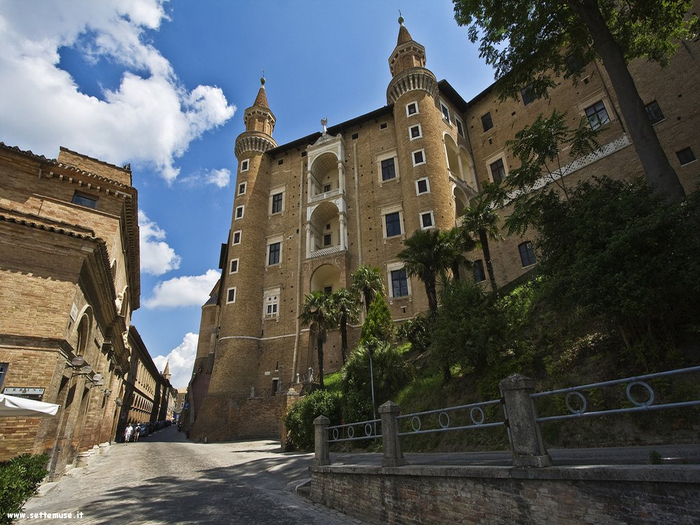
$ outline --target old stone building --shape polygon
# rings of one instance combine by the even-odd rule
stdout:
[[[132,346],[130,335],[131,315],[139,306],[140,288],[139,265],[139,232],[137,218],[137,194],[129,167],[118,167],[62,148],[56,160],[0,144],[0,312],[0,361],[3,371],[0,385],[6,394],[31,395],[36,399],[61,405],[58,415],[47,419],[13,417],[0,419],[0,461],[27,452],[50,454],[52,475],[59,475],[76,457],[114,439],[130,369]]]
[[[252,106],[244,112],[245,130],[236,140],[237,176],[230,233],[221,255],[222,278],[202,310],[198,349],[189,395],[193,438],[223,439],[248,436],[276,436],[290,387],[298,387],[310,370],[317,370],[316,354],[308,330],[299,324],[300,309],[306,293],[350,287],[350,274],[363,263],[379,267],[384,275],[391,315],[398,324],[428,309],[422,283],[408,276],[396,254],[404,248],[402,241],[419,228],[449,229],[456,225],[463,210],[478,193],[484,182],[503,178],[516,164],[505,143],[542,113],[566,112],[575,127],[583,116],[595,127],[601,126],[600,151],[571,167],[567,176],[571,182],[597,175],[628,177],[642,172],[605,71],[598,63],[588,64],[579,83],[561,79],[549,98],[533,99],[525,89],[518,100],[499,101],[492,86],[467,102],[445,80],[438,80],[427,67],[425,47],[413,39],[400,19],[398,42],[388,59],[392,77],[386,91],[388,105],[337,124],[281,146],[272,138],[276,120],[268,102],[264,79]],[[699,44],[696,40],[681,47],[667,70],[641,61],[630,66],[666,151],[687,191],[698,185],[698,164],[693,162],[700,147],[698,135]],[[502,286],[528,271],[537,261],[531,243],[534,233],[496,243],[492,248],[497,283]],[[332,333],[326,346],[326,372],[341,366],[339,336]],[[469,256],[476,261],[475,279],[484,280],[483,255],[476,251]],[[352,327],[350,343],[358,339],[358,327]]]

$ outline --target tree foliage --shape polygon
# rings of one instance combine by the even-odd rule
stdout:
[[[14,521],[9,517],[10,514],[19,513],[28,499],[35,494],[40,483],[48,474],[46,468],[49,458],[47,454],[34,455],[30,454],[23,454],[8,461],[0,462],[0,524],[10,524]]]
[[[314,419],[322,415],[328,417],[331,425],[341,424],[341,400],[339,394],[321,390],[316,390],[298,401],[290,408],[284,418],[284,422],[289,434],[288,439],[295,448],[302,450],[312,450],[314,446]]]
[[[495,293],[497,289],[497,285],[491,257],[489,240],[501,240],[499,223],[500,219],[493,205],[495,201],[494,195],[497,195],[500,200],[500,193],[495,193],[499,187],[496,185],[486,185],[482,194],[477,198],[473,199],[471,203],[463,212],[461,229],[465,232],[465,236],[475,235],[478,239],[478,246],[482,249],[492,291]]]
[[[367,316],[362,326],[360,344],[363,345],[376,345],[377,343],[392,342],[395,336],[395,326],[389,308],[383,296],[376,296],[372,302]]]
[[[326,340],[328,330],[335,328],[338,323],[338,313],[332,300],[330,294],[318,291],[306,295],[305,300],[301,308],[300,319],[303,324],[309,327],[310,331],[315,334],[319,367],[319,386],[324,389],[323,376],[324,378],[324,351],[323,347]]]
[[[376,295],[385,295],[385,288],[380,269],[367,265],[362,265],[355,270],[351,276],[351,292],[364,299],[365,312],[369,311],[372,301]]]
[[[341,336],[341,351],[343,365],[347,361],[348,349],[347,322],[355,323],[359,319],[358,300],[358,296],[349,290],[342,288],[331,293],[331,301],[333,306],[338,315],[338,319]]]

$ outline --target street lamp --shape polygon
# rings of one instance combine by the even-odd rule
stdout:
[[[375,428],[375,435],[376,433],[376,412],[375,393],[373,375],[373,358],[375,341],[367,341],[367,347],[369,356],[370,372],[371,385],[372,401],[373,417]]]

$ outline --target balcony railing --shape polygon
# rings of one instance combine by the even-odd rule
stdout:
[[[311,252],[308,258],[312,258],[321,257],[329,255],[343,251],[346,251],[346,249],[342,249],[340,245],[333,246],[317,250]]]
[[[343,193],[340,188],[336,188],[336,189],[326,192],[314,195],[309,198],[309,202],[315,202],[327,199]]]

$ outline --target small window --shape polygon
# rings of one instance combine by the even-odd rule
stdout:
[[[387,128],[387,123],[385,122],[380,124],[380,129],[382,129],[382,130]]]
[[[333,292],[333,288],[332,285],[327,285],[329,286],[324,286],[324,290],[323,290],[325,294],[330,294]]]
[[[241,167],[240,171],[243,172],[248,171],[249,167],[249,161],[248,159],[241,161]]]
[[[276,242],[269,244],[268,249],[268,266],[276,265],[280,263],[281,247],[281,242]]]
[[[330,230],[331,228],[331,224],[329,223],[328,222],[325,226],[326,231],[327,230]]]
[[[533,86],[530,84],[521,90],[521,95],[524,105],[526,106],[533,102],[533,101],[537,99]]]
[[[440,102],[443,119],[448,123],[450,123],[450,117],[449,110],[447,106],[441,102],[441,104]]]
[[[410,140],[412,140],[417,139],[422,137],[422,132],[421,127],[420,125],[416,125],[409,128],[409,136]]]
[[[418,107],[416,102],[412,102],[408,104],[407,103],[406,110],[407,116],[411,116],[417,114],[418,114]]]
[[[279,159],[278,161],[278,165],[283,165],[284,159]]]
[[[9,364],[10,363],[0,363],[0,387],[2,387],[7,371]]]
[[[421,213],[420,215],[421,229],[428,229],[433,227],[434,225],[434,221],[433,212],[431,211],[429,212]]]
[[[487,113],[481,117],[481,120],[484,132],[485,132],[493,128],[493,124],[492,119],[490,112]]]
[[[326,246],[331,246],[332,242],[332,234],[328,233],[330,234],[324,234],[323,239],[323,245]]]
[[[421,178],[423,179],[418,179],[416,182],[416,191],[417,195],[426,194],[426,193],[430,193],[429,182],[427,178]]]
[[[279,300],[280,288],[270,290],[266,291],[264,295],[264,305],[263,316],[267,318],[273,318],[278,317],[279,313]]]
[[[484,269],[484,265],[483,260],[479,259],[479,260],[474,261],[473,268],[473,273],[474,281],[478,283],[478,282],[482,282],[486,280]]]
[[[242,232],[240,230],[233,232],[232,245],[237,245],[241,243],[241,236]]]
[[[494,182],[500,182],[504,179],[506,174],[503,159],[499,159],[494,162],[490,164],[490,169],[493,181]]]
[[[688,147],[675,153],[677,156],[681,165],[684,165],[692,162],[696,160],[694,153],[690,147]]]
[[[390,237],[397,236],[402,234],[401,225],[400,214],[401,213],[397,212],[385,214],[386,238]]]
[[[645,108],[647,112],[648,117],[652,125],[657,123],[665,119],[665,117],[660,107],[656,101],[652,101],[652,102],[646,105]]]
[[[392,296],[393,298],[404,297],[409,295],[407,274],[405,268],[401,269],[390,271],[391,277],[391,284]]]
[[[463,137],[465,137],[463,126],[461,120],[455,117],[455,123],[457,127],[458,134]]]
[[[235,215],[235,219],[239,219],[243,218],[244,214],[244,206],[239,206],[236,208]]]
[[[85,207],[95,209],[97,204],[98,199],[79,192],[75,192],[72,199],[72,203]]]
[[[424,150],[419,150],[414,152],[413,153],[413,165],[415,166],[423,164],[425,164]]]
[[[585,111],[587,117],[590,125],[593,130],[597,129],[611,121],[609,117],[603,101],[599,101],[594,104],[586,108]]]
[[[271,212],[272,214],[281,213],[283,210],[283,193],[280,192],[272,195],[272,203]]]
[[[571,54],[566,57],[566,61],[568,69],[570,73],[576,73],[583,69],[584,65],[585,65],[583,60],[581,57]]]
[[[230,262],[230,272],[231,274],[238,273],[239,263],[239,259],[232,259]]]
[[[230,303],[235,303],[236,297],[236,289],[234,286],[233,288],[229,288],[227,291],[227,304]]]
[[[246,192],[246,182],[243,182],[239,184],[238,196],[239,195],[244,195]]]
[[[303,151],[302,150],[301,155],[302,158],[307,156],[307,151]]]
[[[270,303],[272,304],[267,304],[266,312],[266,316],[271,317],[276,317],[278,312],[278,304],[276,303]]]
[[[357,140],[359,138],[359,134],[357,133],[353,133],[351,137],[353,141],[354,140]]]
[[[519,251],[522,265],[522,267],[526,267],[532,265],[536,263],[536,259],[534,249],[532,244],[530,241],[526,241],[518,246]]]
[[[386,181],[388,180],[395,179],[396,177],[395,163],[394,158],[388,158],[390,159],[385,159],[381,161],[382,181]]]

